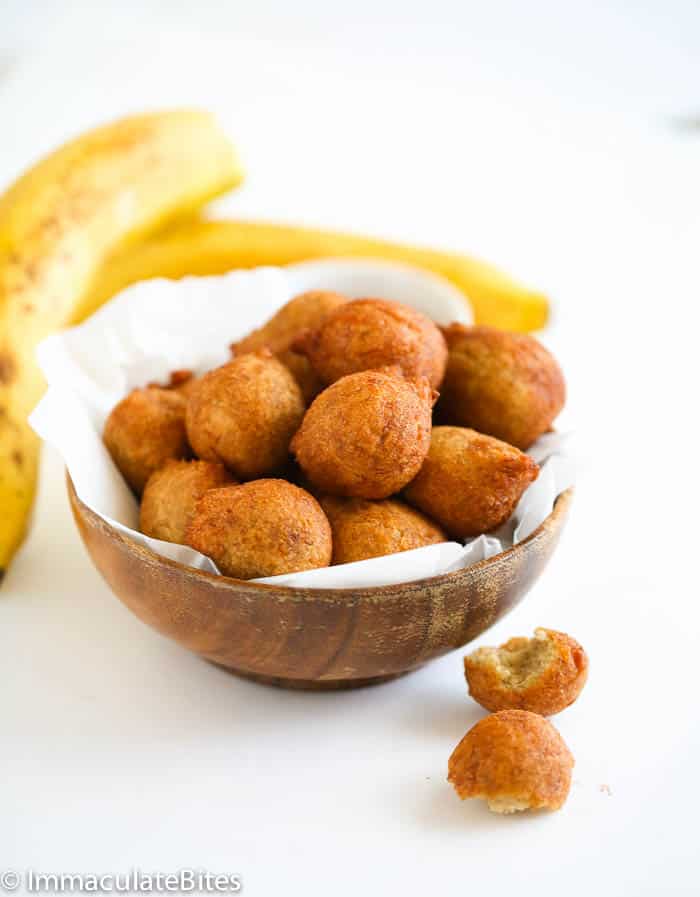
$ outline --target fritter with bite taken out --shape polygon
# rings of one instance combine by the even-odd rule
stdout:
[[[487,710],[522,709],[548,716],[560,712],[576,700],[585,684],[588,671],[588,658],[580,644],[565,633],[539,628],[532,639],[521,637],[512,638],[498,648],[482,647],[464,658],[465,673],[471,697]]]

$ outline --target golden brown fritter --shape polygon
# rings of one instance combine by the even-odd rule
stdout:
[[[377,299],[359,299],[345,303],[329,314],[319,327],[304,334],[291,345],[293,349],[306,355],[322,381],[330,384],[349,374],[366,370],[398,365],[407,378],[425,376],[433,388],[439,387],[444,375],[447,358],[447,349],[444,337],[434,322],[415,310],[400,303]]]
[[[178,369],[170,372],[168,382],[164,384],[160,384],[157,382],[152,382],[147,385],[150,387],[173,390],[187,398],[191,392],[198,379],[190,369]]]
[[[135,493],[141,493],[150,475],[168,460],[185,458],[191,455],[185,427],[186,400],[176,392],[153,387],[135,389],[114,407],[106,420],[103,433],[103,440],[114,462]]]
[[[522,449],[527,449],[538,437],[549,429],[565,403],[566,391],[564,377],[556,360],[538,341],[529,335],[505,332],[489,326],[466,327],[460,324],[453,324],[443,330],[449,349],[447,368],[436,413],[441,422],[468,427],[500,439]]]
[[[176,390],[187,399],[192,392],[199,379],[193,372],[189,370],[182,369],[171,372],[169,388]]]
[[[403,379],[395,368],[378,371],[365,371],[342,378],[325,390],[314,400],[291,444],[291,449],[303,471],[315,488],[329,494],[365,498],[385,498],[399,490],[415,476],[424,460],[430,441],[431,411],[434,396],[425,377],[415,382]]]
[[[275,355],[287,349],[299,333],[309,328],[317,327],[326,315],[348,300],[344,297],[331,291],[309,291],[293,298],[278,310],[274,316],[261,327],[255,330],[243,339],[231,344],[231,349],[235,356],[267,347]]]
[[[242,340],[232,343],[230,347],[235,356],[267,347],[291,371],[302,391],[307,406],[324,387],[306,357],[293,351],[289,348],[292,343],[305,329],[317,327],[328,313],[347,301],[345,297],[329,291],[309,291],[293,298],[287,303],[262,327],[254,331]]]
[[[504,710],[482,719],[464,736],[451,755],[448,766],[448,779],[461,799],[480,798],[487,801],[490,810],[497,813],[510,813],[530,809],[560,809],[569,794],[574,758],[553,724],[541,716],[524,710]]]
[[[530,483],[536,479],[539,471],[538,465],[528,456],[508,444],[466,428],[439,426],[432,429],[430,449],[420,472],[404,491],[406,500],[440,523],[454,538],[462,539],[491,531],[506,521],[512,514],[522,494]]]
[[[305,408],[300,389],[289,370],[266,350],[243,355],[201,377],[188,400],[186,417],[187,431],[193,450],[201,459],[223,462],[239,480],[251,479],[276,472],[287,462],[290,440],[302,421]]]
[[[196,503],[207,490],[233,483],[233,479],[222,463],[197,460],[169,460],[150,476],[144,489],[140,509],[140,529],[146,535],[169,542],[184,543],[186,528],[193,514]]]
[[[397,500],[389,499],[374,501],[364,499],[324,496],[319,501],[330,522],[333,536],[333,564],[343,564],[405,551],[445,541],[447,537],[440,527],[422,514]]]
[[[318,503],[309,493],[283,480],[261,479],[239,485],[210,490],[199,500],[186,534],[187,543],[213,560],[224,575],[242,579],[250,579],[325,567],[331,563],[332,541],[330,525]]]
[[[306,406],[310,405],[316,396],[324,389],[324,385],[313,369],[308,359],[304,356],[289,349],[277,353],[277,358],[290,370],[301,390]]]
[[[565,633],[538,628],[533,639],[521,637],[512,638],[499,648],[482,647],[464,658],[464,667],[470,695],[482,706],[490,711],[521,709],[547,716],[560,712],[576,700],[585,684],[588,671],[588,658],[581,645]]]

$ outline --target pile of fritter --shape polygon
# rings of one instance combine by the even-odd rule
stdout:
[[[167,384],[153,384],[131,391],[109,414],[102,438],[115,464],[141,502],[140,526],[147,536],[192,546],[215,561],[224,576],[249,579],[363,560],[492,531],[508,520],[523,492],[537,478],[539,467],[524,451],[551,426],[566,400],[563,376],[555,358],[534,338],[484,327],[455,324],[442,329],[425,316],[401,303],[371,298],[351,300],[331,292],[314,291],[295,297],[262,327],[231,346],[232,360],[197,378],[187,371],[173,371]]]

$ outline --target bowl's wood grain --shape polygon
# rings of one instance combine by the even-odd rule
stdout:
[[[75,520],[92,560],[115,594],[144,622],[198,654],[238,674],[281,686],[304,688],[354,687],[392,678],[471,641],[497,621],[525,596],[553,553],[566,518],[572,496],[571,490],[560,496],[551,515],[527,540],[491,559],[450,574],[405,584],[361,589],[299,589],[256,584],[201,572],[160,557],[112,528],[79,500],[68,478],[68,491]]]

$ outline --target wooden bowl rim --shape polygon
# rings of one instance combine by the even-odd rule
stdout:
[[[527,545],[544,537],[548,530],[561,525],[566,517],[573,497],[573,487],[568,488],[557,497],[552,510],[542,523],[524,540],[496,555],[455,571],[421,579],[381,586],[368,586],[341,588],[298,587],[261,583],[210,573],[164,557],[111,526],[108,522],[83,503],[77,495],[70,475],[66,472],[67,490],[72,504],[80,509],[81,514],[89,518],[127,546],[128,550],[140,556],[148,564],[161,564],[179,571],[189,579],[207,581],[218,588],[236,591],[242,587],[269,596],[272,592],[280,598],[309,600],[310,596],[323,600],[346,600],[355,593],[362,593],[363,597],[391,597],[415,590],[424,590],[501,563],[507,558],[525,549]]]

